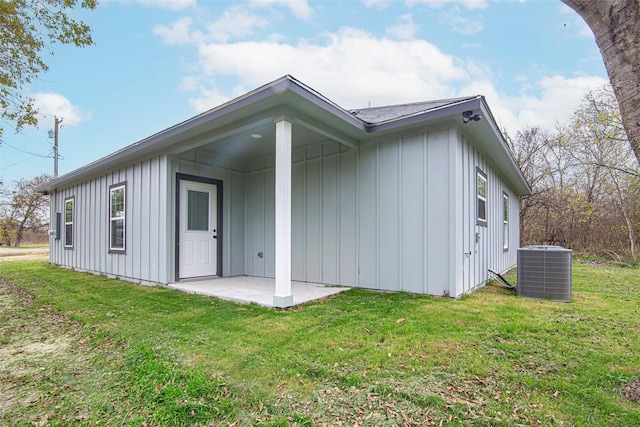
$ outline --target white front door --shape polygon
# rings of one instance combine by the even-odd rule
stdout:
[[[217,275],[217,238],[218,234],[217,225],[217,185],[191,181],[181,179],[179,190],[180,197],[179,240],[179,279],[208,276]]]

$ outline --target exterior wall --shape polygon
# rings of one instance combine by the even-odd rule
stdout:
[[[462,280],[456,283],[456,288],[452,290],[452,294],[458,295],[469,292],[475,288],[483,285],[492,278],[488,271],[490,269],[501,274],[517,264],[517,250],[519,243],[519,199],[504,181],[496,170],[484,156],[476,150],[466,137],[460,136],[458,140],[461,148],[459,161],[461,165],[462,175],[462,186],[455,191],[462,195],[462,209],[464,213],[461,237],[464,256],[462,260]],[[476,223],[477,212],[476,207],[477,200],[476,187],[477,168],[487,175],[487,225],[483,226]],[[503,192],[509,196],[509,243],[507,252],[503,247]]]
[[[292,152],[292,280],[357,286],[356,170],[356,151],[343,149],[337,143],[330,142]],[[275,245],[274,212],[275,164],[273,155],[252,161],[247,176],[247,197],[246,274],[263,277],[275,277],[274,249]]]
[[[453,129],[444,128],[390,138],[349,150],[332,141],[293,152],[292,183],[292,279],[296,280],[395,291],[403,291],[456,297],[483,285],[489,278],[488,268],[501,273],[515,265],[519,236],[518,198],[486,159],[459,133]],[[246,275],[274,278],[274,157],[252,160],[246,180]],[[487,174],[487,226],[476,225],[476,167]],[[503,251],[502,192],[509,195],[509,251]]]
[[[455,129],[443,128],[390,137],[352,149],[329,141],[294,151],[292,157],[292,280],[457,297],[482,285],[489,279],[488,268],[501,273],[515,265],[519,236],[519,207],[518,198],[487,159]],[[62,213],[61,240],[51,239],[51,263],[147,283],[167,283],[175,280],[175,200],[176,172],[216,179],[223,182],[223,275],[275,276],[275,156],[269,156],[246,162],[239,162],[198,149],[174,157],[160,156],[127,165],[116,171],[86,181],[52,195],[52,220],[57,212]],[[127,181],[126,254],[113,254],[108,251],[109,207],[109,186]],[[487,175],[487,226],[476,225],[476,167]],[[64,199],[75,196],[74,249],[64,249]],[[509,250],[503,251],[502,192],[509,195]]]
[[[51,195],[51,208],[52,224],[55,224],[55,212],[61,213],[61,239],[50,238],[50,262],[83,271],[98,273],[144,283],[168,283],[167,239],[170,229],[169,216],[165,208],[169,191],[167,177],[167,157],[162,155],[124,166],[115,171],[84,181],[62,191],[58,191]],[[109,253],[109,185],[126,182],[126,249],[125,253]],[[74,248],[64,249],[64,200],[69,197],[74,197]]]
[[[176,187],[176,173],[180,173],[210,178],[222,181],[223,198],[222,235],[223,242],[222,267],[222,276],[229,276],[245,275],[245,177],[246,164],[226,157],[196,150],[182,154],[170,161],[170,175],[171,189],[168,200],[172,220],[171,229],[175,231]],[[175,257],[170,254],[170,280],[175,280]],[[170,253],[175,254],[175,233],[171,232],[170,240]]]
[[[358,173],[358,216],[359,222],[358,261],[359,277],[358,286],[367,288],[444,295],[448,295],[448,285],[451,279],[451,214],[449,180],[451,164],[448,160],[450,135],[447,129],[397,137],[361,147],[359,152]]]
[[[450,218],[449,158],[451,132],[445,128],[439,131],[404,136],[365,145],[356,150],[349,150],[332,142],[307,148],[293,153],[292,182],[292,276],[293,280],[442,295],[448,295],[453,268],[449,268],[452,255],[451,229],[456,225]],[[274,245],[273,204],[274,173],[272,157],[252,161],[247,179],[247,275],[274,277],[273,249]]]

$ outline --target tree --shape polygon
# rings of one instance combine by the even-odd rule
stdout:
[[[581,16],[593,32],[602,56],[621,111],[624,126],[629,142],[637,160],[640,164],[640,93],[638,89],[640,85],[640,1],[636,0],[561,0]]]
[[[629,144],[621,122],[621,115],[612,89],[608,86],[587,93],[569,121],[563,124],[558,124],[552,133],[536,128],[526,129],[517,133],[513,139],[508,139],[516,159],[533,190],[532,195],[521,199],[521,244],[558,244],[569,247],[580,253],[604,256],[621,262],[626,259],[637,262],[639,257],[638,246],[640,207],[640,169]]]
[[[548,155],[551,138],[548,133],[539,127],[530,127],[516,133],[515,138],[506,137],[516,161],[532,189],[532,195],[520,197],[520,230],[521,246],[538,240],[542,234],[540,230],[542,224],[538,219],[544,216],[548,217],[548,197],[553,191],[553,187],[549,183],[549,179],[552,175],[549,170]]]
[[[619,230],[626,228],[627,236],[631,258],[636,263],[638,259],[635,247],[635,233],[632,215],[635,208],[631,194],[640,176],[633,154],[630,150],[626,135],[622,125],[620,110],[610,86],[586,93],[580,106],[575,112],[569,127],[568,138],[573,140],[570,152],[583,172],[580,179],[582,190],[592,208],[590,218],[608,218],[607,226],[614,226]],[[585,233],[601,232],[599,230],[587,229]],[[618,242],[623,241],[618,234]],[[598,213],[598,204],[601,211],[607,211]]]
[[[19,246],[26,231],[42,231],[48,229],[48,215],[49,197],[36,191],[37,188],[51,181],[51,176],[44,174],[31,179],[22,179],[16,182],[15,189],[6,196],[0,218],[0,238],[7,246]]]
[[[70,18],[68,12],[79,4],[79,0],[1,0],[0,8],[0,115],[3,119],[14,123],[17,132],[25,125],[37,125],[37,111],[32,100],[23,94],[23,87],[29,84],[38,76],[49,69],[42,56],[43,50],[53,54],[53,45],[57,43],[68,44],[83,47],[93,43],[88,25]],[[80,4],[81,8],[94,9],[98,0],[83,0]],[[0,138],[4,129],[0,125]]]

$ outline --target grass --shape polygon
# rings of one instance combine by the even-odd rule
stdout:
[[[0,417],[7,425],[24,425],[36,418],[52,425],[67,425],[70,420],[85,425],[339,425],[553,425],[640,425],[640,406],[622,398],[619,392],[640,374],[640,268],[576,265],[573,272],[573,302],[565,303],[521,298],[495,285],[455,301],[401,293],[380,293],[355,289],[326,300],[283,311],[232,303],[155,287],[147,287],[52,267],[39,261],[0,264],[0,277],[36,298],[19,314],[0,311],[5,332],[0,339],[9,342],[21,333],[23,327],[9,325],[21,316],[43,316],[43,329],[49,316],[66,319],[76,351],[84,355],[73,363],[62,358],[43,376],[41,371],[23,380],[37,380],[37,402],[10,406]]]
[[[13,246],[0,246],[0,249],[18,250],[19,249],[48,249],[50,244],[46,243],[30,243],[28,244],[21,244],[21,245],[17,247]]]

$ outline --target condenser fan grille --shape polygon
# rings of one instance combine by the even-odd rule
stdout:
[[[556,246],[528,246],[517,250],[517,294],[520,296],[566,302],[571,301],[572,283],[572,250]]]

